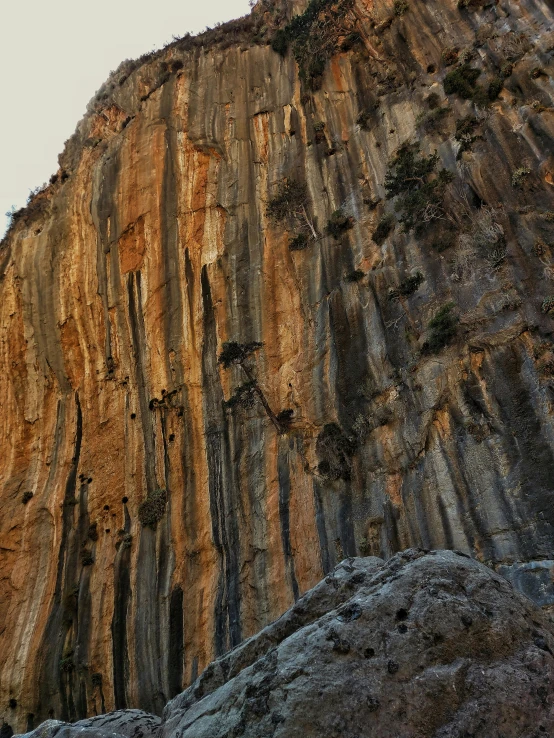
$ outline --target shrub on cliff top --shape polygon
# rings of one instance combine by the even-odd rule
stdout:
[[[310,31],[312,26],[320,12],[330,5],[333,0],[311,0],[304,13],[293,17],[291,21],[282,29],[278,30],[271,41],[271,45],[274,51],[284,56],[288,49],[290,44],[306,38]]]
[[[291,45],[298,66],[301,80],[312,90],[320,89],[322,76],[328,59],[339,50],[339,38],[346,36],[352,43],[357,42],[358,35],[351,24],[345,24],[347,11],[353,4],[353,0],[311,0],[303,14],[295,15],[286,26],[275,33],[271,42],[272,49],[284,57]]]

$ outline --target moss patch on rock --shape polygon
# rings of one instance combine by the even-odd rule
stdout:
[[[138,516],[141,523],[144,527],[148,527],[155,529],[157,524],[161,519],[165,513],[167,501],[167,491],[164,489],[157,489],[148,495],[147,499],[139,506]]]

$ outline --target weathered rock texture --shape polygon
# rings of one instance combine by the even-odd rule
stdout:
[[[57,720],[51,719],[44,722],[30,734],[35,738],[74,738],[78,737],[83,738],[153,738],[160,733],[161,721],[159,717],[147,713],[140,710],[128,709],[113,712],[82,720],[70,724]]]
[[[46,721],[30,734],[35,738],[64,738],[105,738],[153,738],[159,734],[161,725],[160,717],[135,709],[128,709],[105,714],[68,724],[58,720],[51,719]]]
[[[554,732],[554,635],[551,622],[502,578],[481,564],[452,552],[423,553],[411,550],[395,556],[386,563],[374,558],[344,560],[327,578],[294,605],[283,617],[210,666],[190,688],[167,705],[160,727],[143,715],[118,713],[68,726],[48,722],[28,738],[104,738],[106,728],[132,738],[140,732],[161,738],[320,738],[465,738],[469,736],[493,738],[537,738]]]
[[[554,213],[553,11],[541,0],[490,2],[345,0],[313,30],[314,49],[324,38],[328,56],[321,78],[298,68],[291,49],[282,57],[266,43],[294,10],[260,5],[253,18],[195,40],[186,38],[137,64],[125,63],[98,95],[60,159],[60,172],[17,218],[0,251],[0,481],[0,705],[13,728],[23,730],[49,717],[71,720],[116,708],[138,707],[158,714],[209,662],[271,622],[347,555],[389,556],[411,545],[461,549],[495,566],[554,559],[554,348],[552,334]],[[436,219],[414,235],[397,226],[386,238],[372,239],[382,215],[395,209],[383,196],[388,161],[406,140],[417,140],[454,175]],[[264,342],[251,363],[273,412],[294,409],[292,427],[280,436],[260,405],[229,410],[222,403],[244,379],[238,366],[226,370],[216,361],[224,341]],[[299,219],[269,220],[265,209],[285,179],[307,184],[307,214],[319,237],[300,252],[288,249]],[[483,71],[478,82],[485,97],[491,80],[503,84],[499,97],[478,107],[458,94],[445,95],[442,81],[462,61]],[[425,350],[430,319],[451,300],[460,319],[454,341],[434,355]],[[332,238],[325,226],[339,207],[352,227]],[[143,526],[138,510],[147,497],[159,523]],[[406,278],[419,272],[418,289],[407,295]],[[475,114],[465,134],[456,124]]]

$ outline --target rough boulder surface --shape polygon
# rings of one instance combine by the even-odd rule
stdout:
[[[212,663],[192,686],[165,706],[162,722],[139,711],[125,711],[69,725],[52,722],[38,728],[27,738],[113,738],[116,734],[130,738],[425,738],[537,738],[554,735],[554,627],[532,603],[514,591],[507,581],[486,567],[457,552],[407,550],[385,563],[377,558],[346,559],[282,617],[224,657]]]

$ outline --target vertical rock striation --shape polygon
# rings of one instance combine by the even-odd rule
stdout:
[[[251,16],[195,39],[187,37],[136,63],[125,62],[98,94],[60,158],[60,171],[16,218],[0,250],[0,391],[4,421],[0,430],[0,702],[13,729],[24,730],[49,717],[67,720],[131,706],[157,713],[210,662],[273,620],[347,555],[389,556],[410,545],[459,549],[508,572],[517,583],[553,556],[554,530],[554,280],[554,14],[542,1],[364,0],[273,5],[262,0]],[[249,360],[251,373],[273,412],[293,410],[291,423],[279,434],[259,401],[225,404],[245,378],[238,364],[226,369],[217,361],[224,342],[264,343]],[[280,218],[268,216],[268,207],[288,184],[299,184],[306,197],[304,210],[289,204]],[[391,178],[411,156],[411,165],[428,169],[391,199]],[[303,27],[287,21],[305,11]]]

